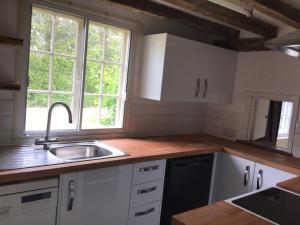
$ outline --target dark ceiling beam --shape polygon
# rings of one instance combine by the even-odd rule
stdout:
[[[286,24],[295,28],[300,29],[300,10],[299,10],[292,6],[279,0],[241,0],[241,2],[242,2],[262,13],[280,21]]]
[[[240,31],[237,29],[207,20],[190,14],[177,9],[172,8],[147,0],[108,0],[108,1],[116,3],[142,11],[163,17],[180,22],[197,30],[204,33],[219,37],[222,37],[228,39],[238,39],[239,37]]]
[[[243,39],[235,40],[216,40],[214,44],[217,46],[225,48],[230,49],[241,52],[260,51],[267,51],[271,49],[266,48],[264,45],[267,40],[270,40],[267,38],[241,38]]]
[[[205,0],[160,0],[160,1],[183,9],[193,13],[201,14],[205,16],[219,21],[223,23],[231,25],[262,36],[265,37],[276,37],[279,29],[275,26],[254,17],[247,17],[241,14],[234,11]]]

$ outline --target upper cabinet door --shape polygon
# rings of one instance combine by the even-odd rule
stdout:
[[[251,161],[235,156],[226,153],[222,153],[219,171],[217,178],[215,198],[215,201],[219,201],[227,199],[243,194],[250,192],[252,188],[253,175],[255,166],[255,162]]]
[[[167,41],[165,55],[165,59],[163,75],[162,96],[161,95],[162,100],[175,101],[202,101],[201,89],[203,85],[204,67],[204,56],[203,47],[201,43],[178,37],[171,35],[167,35]]]
[[[144,37],[143,52],[139,90],[140,97],[156,100],[200,102],[221,103],[230,102],[234,81],[237,53],[232,51],[227,50],[187,39],[168,34],[158,34],[154,35],[148,35]]]
[[[203,50],[205,53],[205,62],[203,82],[204,87],[202,89],[202,96],[205,102],[214,103],[230,103],[232,99],[232,93],[234,85],[235,76],[237,63],[237,52],[213,46],[206,45]]]
[[[254,175],[254,179],[252,189],[253,191],[256,190],[264,189],[269,187],[276,186],[276,184],[289,179],[296,177],[296,175],[280,170],[267,166],[257,163],[256,164]]]
[[[58,225],[97,225],[101,224],[108,225],[127,225],[129,208],[130,197],[132,177],[133,165],[123,165],[125,166],[112,167],[75,173],[63,175],[61,177],[61,186],[60,207],[59,220]]]

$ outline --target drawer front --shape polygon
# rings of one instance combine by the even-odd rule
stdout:
[[[134,164],[133,181],[133,185],[139,184],[152,181],[159,180],[164,178],[165,171],[165,167],[166,161],[164,160],[158,160],[154,161],[139,163]]]
[[[159,225],[160,221],[160,214],[161,206],[161,202],[159,201],[160,202],[156,202],[137,207],[130,210],[129,215],[129,220],[128,225]]]
[[[138,185],[136,185],[132,187],[131,196],[130,208],[134,207],[145,204],[146,203],[157,201],[161,201],[162,199],[163,185],[163,180],[159,180],[159,181],[150,182]]]

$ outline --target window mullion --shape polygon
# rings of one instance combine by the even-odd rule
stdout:
[[[84,102],[84,98],[85,92],[84,94],[85,88],[85,82],[87,58],[88,37],[89,27],[89,20],[86,18],[84,22],[83,36],[82,40],[81,51],[82,49],[81,55],[82,63],[83,61],[81,68],[81,93],[80,106],[79,116],[78,114],[79,119],[78,126],[78,130],[82,130],[82,122],[83,112]]]
[[[56,16],[53,16],[52,19],[52,26],[51,35],[52,33],[51,41],[50,54],[49,77],[48,76],[49,81],[49,85],[48,89],[49,93],[48,102],[48,109],[49,109],[51,104],[52,98],[52,81],[53,63],[54,58],[53,56],[54,52],[55,36],[56,20]]]

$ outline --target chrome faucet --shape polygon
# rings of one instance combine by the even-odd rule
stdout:
[[[50,136],[50,129],[52,114],[53,109],[57,106],[60,105],[64,107],[67,111],[68,113],[69,123],[72,123],[72,114],[71,110],[68,105],[62,102],[57,102],[53,104],[52,104],[50,108],[49,108],[47,120],[47,125],[45,137],[44,139],[36,139],[35,141],[35,145],[43,145],[43,149],[46,150],[50,148],[50,144],[54,142],[58,142],[59,141],[58,138],[55,138],[51,139]]]

